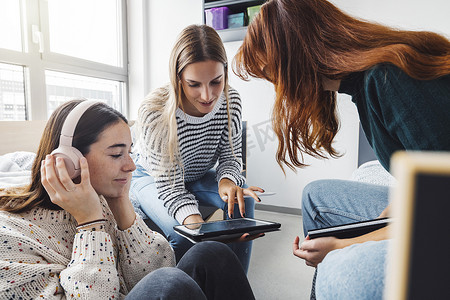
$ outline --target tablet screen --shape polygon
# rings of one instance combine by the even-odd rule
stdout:
[[[246,233],[256,233],[276,230],[280,228],[281,224],[273,222],[248,218],[240,218],[238,219],[233,219],[220,221],[174,226],[174,230],[178,233],[191,239],[197,242],[206,239],[213,239],[216,237],[229,237]]]

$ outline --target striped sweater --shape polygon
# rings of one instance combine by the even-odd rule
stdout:
[[[238,92],[231,87],[229,90],[232,138],[233,149],[230,145],[228,129],[227,103],[224,93],[219,99],[211,112],[202,117],[196,117],[185,114],[179,107],[176,112],[177,132],[182,167],[177,166],[172,174],[168,172],[155,176],[155,170],[158,170],[165,147],[154,143],[155,139],[152,135],[158,132],[155,127],[161,124],[161,112],[149,108],[156,107],[155,102],[162,104],[158,106],[162,108],[167,101],[168,93],[168,87],[163,87],[155,92],[141,104],[137,125],[138,139],[136,143],[137,159],[136,163],[142,167],[151,175],[155,177],[159,200],[164,202],[169,214],[181,224],[188,215],[200,214],[197,201],[194,196],[186,190],[184,183],[198,180],[217,164],[216,169],[218,183],[223,178],[227,178],[233,181],[236,185],[241,186],[245,183],[245,178],[241,175],[242,167],[242,136],[241,101]],[[139,199],[139,201],[154,201],[154,199]]]

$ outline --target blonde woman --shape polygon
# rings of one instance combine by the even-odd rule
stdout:
[[[228,70],[226,53],[222,41],[213,28],[203,25],[191,25],[183,30],[179,36],[172,51],[170,61],[170,84],[153,91],[141,104],[137,121],[136,158],[137,169],[133,174],[131,192],[138,201],[142,210],[162,229],[175,251],[177,261],[193,244],[173,231],[173,225],[204,222],[197,204],[217,207],[226,211],[229,218],[254,217],[254,201],[260,201],[254,191],[264,191],[256,187],[245,188],[245,178],[241,175],[242,165],[241,152],[242,142],[241,101],[238,92],[228,85]],[[240,238],[240,243],[229,244],[240,260],[245,271],[248,271],[251,249],[251,237],[246,234]]]

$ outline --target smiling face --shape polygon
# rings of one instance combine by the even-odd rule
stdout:
[[[124,121],[119,121],[105,129],[99,136],[97,141],[90,146],[89,153],[85,155],[89,166],[90,178],[91,184],[98,194],[102,195],[107,199],[120,197],[128,193],[130,185],[132,173],[136,167],[130,156],[132,141],[129,127]]]
[[[185,67],[181,75],[181,83],[184,94],[182,97],[182,108],[185,113],[192,116],[201,117],[212,111],[223,91],[225,78],[225,69],[223,63],[217,61],[207,60],[190,64]]]

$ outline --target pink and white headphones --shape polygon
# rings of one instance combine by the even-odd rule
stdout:
[[[57,157],[62,157],[69,175],[72,179],[75,178],[81,174],[80,164],[79,161],[83,156],[79,150],[72,146],[72,143],[75,129],[80,119],[85,112],[92,106],[101,102],[93,100],[85,100],[87,101],[80,102],[67,116],[63,124],[61,132],[59,145],[57,149],[53,150],[51,154]]]

